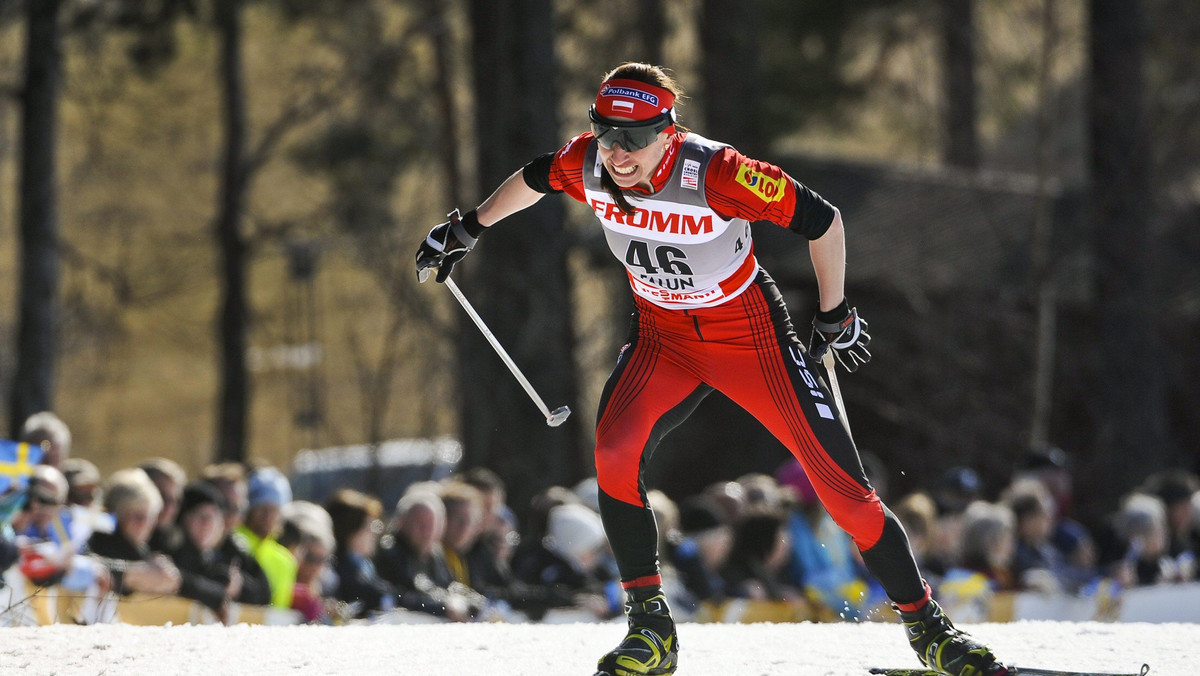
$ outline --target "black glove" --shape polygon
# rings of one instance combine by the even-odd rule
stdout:
[[[856,308],[850,307],[844,298],[840,305],[830,311],[817,313],[813,321],[813,329],[808,350],[809,355],[815,360],[820,361],[828,349],[832,348],[837,359],[848,372],[855,372],[859,366],[870,361],[871,355],[866,348],[872,338],[867,332],[868,325],[866,321],[859,318]]]
[[[475,209],[460,217],[457,209],[448,215],[449,220],[433,228],[419,247],[416,256],[416,269],[419,281],[424,282],[428,278],[431,267],[439,269],[435,280],[441,284],[449,277],[455,264],[463,258],[471,251],[484,228],[479,223]]]

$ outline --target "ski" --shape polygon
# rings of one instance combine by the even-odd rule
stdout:
[[[1149,666],[1144,664],[1138,673],[1120,673],[1041,669],[1026,667],[1010,667],[1006,676],[1147,676],[1149,672]],[[891,669],[881,668],[872,668],[869,673],[881,676],[944,676],[943,672],[928,669],[898,668]]]

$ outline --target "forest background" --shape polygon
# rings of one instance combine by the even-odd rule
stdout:
[[[1189,0],[573,0],[0,0],[0,397],[10,433],[34,410],[53,409],[71,425],[77,454],[108,472],[152,456],[173,457],[192,473],[213,460],[253,460],[288,467],[298,450],[450,434],[463,442],[462,465],[488,465],[507,479],[517,507],[539,489],[588,477],[596,401],[628,328],[629,292],[589,210],[554,197],[503,223],[455,273],[463,289],[551,407],[568,403],[575,413],[561,428],[549,428],[443,287],[417,285],[411,258],[420,239],[454,207],[471,208],[512,171],[585,129],[585,111],[604,72],[626,59],[664,63],[688,90],[680,117],[691,129],[778,164],[842,208],[848,230],[849,298],[871,323],[873,364],[841,380],[857,443],[878,460],[877,480],[895,494],[934,484],[949,465],[973,466],[996,491],[1032,445],[1053,443],[1072,455],[1082,516],[1099,516],[1150,472],[1170,466],[1196,470],[1200,440],[1200,206],[1200,6]],[[667,437],[648,469],[648,482],[680,497],[712,480],[775,469],[786,452],[749,417],[713,394],[687,424]],[[806,338],[816,293],[804,242],[758,225],[758,253],[784,287],[798,332]]]

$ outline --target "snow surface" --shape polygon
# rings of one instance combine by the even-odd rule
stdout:
[[[432,676],[592,676],[596,659],[623,637],[623,624],[440,624],[325,627],[214,626],[137,627],[125,625],[55,626],[0,629],[0,674],[94,675],[149,674],[224,676],[243,674],[386,674]],[[897,624],[801,624],[681,624],[680,676],[864,676],[870,666],[919,666]],[[1193,676],[1200,673],[1200,624],[1020,622],[964,626],[1010,663],[1061,669],[1088,669],[1136,673],[1143,662],[1150,663],[1152,676]]]

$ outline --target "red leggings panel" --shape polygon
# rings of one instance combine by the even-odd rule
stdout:
[[[596,464],[599,487],[612,498],[637,506],[644,505],[641,471],[644,454],[652,449],[654,427],[699,388],[707,385],[719,390],[765,425],[802,464],[824,506],[861,549],[870,549],[880,538],[885,523],[882,505],[866,478],[856,448],[841,423],[837,409],[815,363],[805,353],[792,329],[781,299],[773,284],[758,282],[724,306],[692,311],[665,310],[639,299],[636,332],[607,384],[597,425]]]

